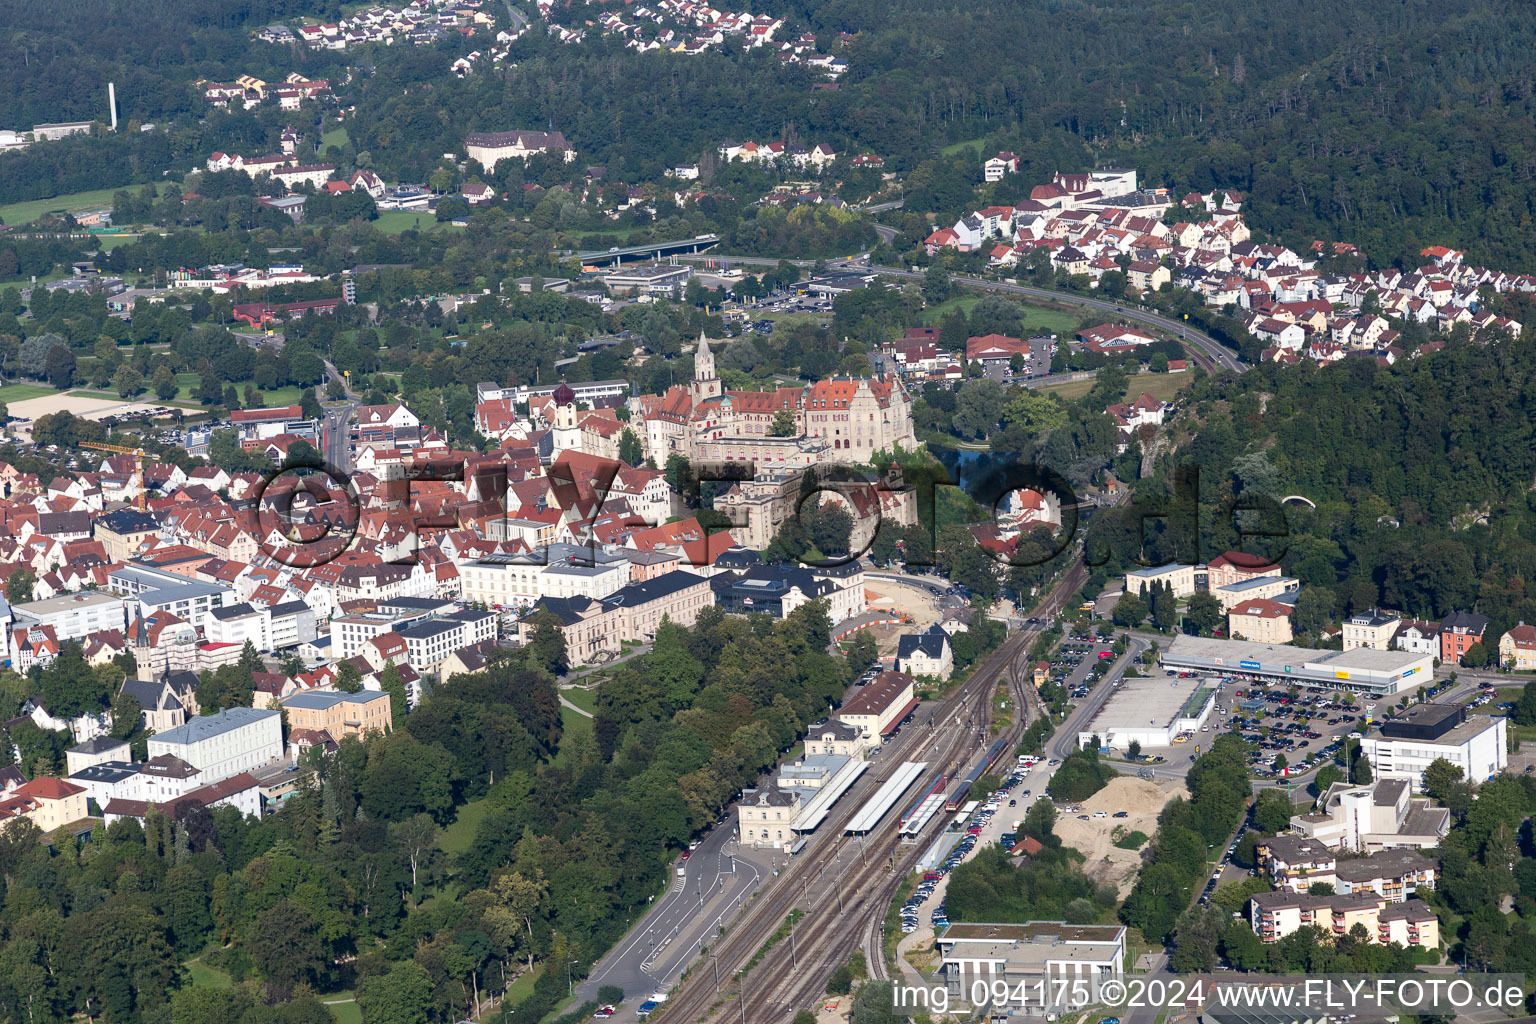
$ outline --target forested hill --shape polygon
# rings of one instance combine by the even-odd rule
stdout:
[[[1056,131],[1079,139],[1103,162],[1141,166],[1146,181],[1182,188],[1235,188],[1251,198],[1250,221],[1303,245],[1317,236],[1355,240],[1385,263],[1433,241],[1456,245],[1490,264],[1536,270],[1531,214],[1536,152],[1532,91],[1536,70],[1536,6],[1504,0],[1367,0],[1345,4],[1244,0],[1215,7],[1176,0],[1022,0],[978,5],[920,0],[781,0],[819,30],[858,32],[850,76],[827,113],[877,148],[883,135],[899,150],[912,134],[935,130],[949,142],[982,136],[1000,142],[1016,124],[1018,152],[1028,158]]]
[[[1187,551],[1191,533],[1178,523],[1155,539],[1153,557],[1210,557],[1234,542],[1213,510],[1218,501],[1245,490],[1272,496],[1300,495],[1316,503],[1316,511],[1292,504],[1284,509],[1290,532],[1282,565],[1307,588],[1327,590],[1337,615],[1380,605],[1436,619],[1455,609],[1476,609],[1493,618],[1494,637],[1520,620],[1536,619],[1536,342],[1517,340],[1484,346],[1454,340],[1445,350],[1385,368],[1368,359],[1348,359],[1328,367],[1264,365],[1240,377],[1202,381],[1195,389],[1177,428],[1181,443],[1161,468],[1165,474],[1174,464],[1198,469],[1207,512],[1200,552]],[[1097,525],[1122,550],[1135,551],[1138,525],[1132,515]],[[1138,485],[1138,501],[1164,484],[1166,477]]]
[[[125,115],[173,124],[173,139],[158,145],[128,140],[69,140],[48,151],[0,157],[0,191],[31,198],[48,181],[72,182],[68,152],[106,186],[154,179],[169,165],[190,170],[214,147],[274,145],[283,112],[207,112],[191,83],[200,76],[225,80],[242,71],[270,78],[292,71],[340,79],[342,65],[356,69],[345,90],[357,109],[344,162],[364,153],[385,175],[418,181],[471,130],[555,126],[616,181],[654,181],[671,163],[704,161],[725,138],[787,139],[885,156],[888,170],[934,176],[921,166],[955,144],[969,141],[962,182],[979,181],[979,157],[1009,147],[1024,159],[1013,191],[1058,169],[1117,164],[1137,166],[1147,182],[1183,189],[1233,188],[1247,196],[1249,222],[1297,246],[1319,237],[1355,241],[1381,263],[1413,259],[1424,244],[1445,243],[1500,269],[1536,271],[1532,192],[1536,185],[1536,6],[1519,0],[1367,0],[1345,4],[1242,0],[1214,7],[1185,0],[755,0],[746,6],[786,18],[780,39],[816,32],[819,50],[847,55],[850,69],[835,90],[814,90],[822,76],[727,40],[723,53],[695,57],[631,51],[595,32],[573,46],[535,30],[514,44],[510,69],[455,78],[445,71],[454,55],[481,44],[475,39],[448,39],[439,44],[318,53],[253,42],[249,32],[266,21],[336,13],[321,0],[249,0],[212,7],[192,1],[104,0],[74,7],[14,0],[0,49],[0,70],[14,87],[0,95],[0,126],[26,128],[36,121],[103,115],[104,81],[115,76]],[[615,3],[556,5],[554,20],[577,25]]]
[[[251,43],[250,34],[268,23],[308,15],[335,15],[337,5],[298,0],[98,0],[88,3],[59,3],[54,0],[5,0],[0,47],[0,128],[29,132],[37,122],[108,120],[107,81],[114,81],[122,120],[158,121],[187,111],[200,103],[192,84],[200,78],[229,82],[242,73],[280,82],[291,70],[322,79],[344,65],[338,54]]]

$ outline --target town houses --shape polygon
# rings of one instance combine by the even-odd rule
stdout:
[[[1083,279],[1096,289],[1106,273],[1121,274],[1128,294],[1145,294],[1175,287],[1196,293],[1208,306],[1225,308],[1263,345],[1262,360],[1327,364],[1349,356],[1367,356],[1389,366],[1404,355],[1398,332],[1390,328],[1388,316],[1445,333],[1464,323],[1471,331],[1498,330],[1519,337],[1522,324],[1481,308],[1480,293],[1536,293],[1536,277],[1468,266],[1462,253],[1442,246],[1425,246],[1417,268],[1329,272],[1327,260],[1359,254],[1349,243],[1317,241],[1303,254],[1279,244],[1255,241],[1243,218],[1243,197],[1235,191],[1191,192],[1180,199],[1161,188],[1140,188],[1135,170],[1099,170],[1083,173],[1059,173],[1012,204],[981,207],[931,232],[921,244],[930,258],[946,251],[984,254],[989,267],[1004,271],[1042,259],[1053,270]],[[998,182],[1017,170],[1017,156],[1003,151],[983,162],[987,182]]]

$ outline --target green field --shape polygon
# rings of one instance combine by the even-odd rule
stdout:
[[[362,1024],[362,1014],[360,1006],[353,997],[344,998],[341,993],[322,997],[323,1001],[338,1024]]]
[[[568,707],[561,705],[563,733],[560,748],[552,762],[557,765],[563,765],[567,759],[566,754],[576,739],[585,734],[589,735],[593,728],[593,720]]]
[[[349,144],[349,137],[345,127],[338,126],[324,132],[321,137],[320,151],[323,155],[328,146],[335,146],[342,149]]]
[[[18,383],[0,387],[0,402],[11,403],[55,394],[57,389],[44,385],[26,384]]]
[[[1127,388],[1126,396],[1128,400],[1133,400],[1144,392],[1161,401],[1170,401],[1193,382],[1194,374],[1187,372],[1168,374],[1141,373],[1132,378]]]
[[[1087,395],[1093,388],[1095,381],[1091,379],[1079,381],[1071,381],[1064,383],[1042,387],[1036,390],[1055,394],[1064,400],[1072,400],[1079,399]]]
[[[1024,315],[1023,333],[1025,337],[1047,334],[1070,335],[1077,329],[1078,318],[1070,313],[1046,307],[1021,302]],[[937,325],[944,316],[957,308],[968,316],[971,310],[979,300],[979,296],[965,295],[947,301],[931,308],[924,313],[924,324],[930,326]]]
[[[596,713],[596,689],[570,688],[562,689],[561,693],[568,702],[590,713]]]
[[[460,807],[455,821],[439,831],[439,848],[450,855],[457,855],[466,851],[472,842],[476,828],[489,809],[486,800],[482,798],[467,803]]]
[[[770,313],[758,315],[757,319],[772,321],[776,327],[787,327],[803,323],[816,327],[825,324],[830,325],[833,314],[829,312],[821,313]]]
[[[946,156],[952,156],[967,148],[973,149],[979,154],[985,141],[984,137],[953,143],[942,148],[941,153]]]
[[[441,226],[435,219],[435,215],[429,211],[411,211],[392,210],[381,212],[374,224],[380,232],[395,235],[414,228],[420,231],[438,230]]]
[[[29,224],[40,216],[53,211],[77,212],[111,206],[116,192],[124,189],[113,188],[87,191],[45,199],[26,201],[0,206],[0,217],[6,225],[15,226]],[[127,186],[127,190],[137,192],[142,185]]]
[[[233,984],[229,975],[200,961],[195,960],[187,964],[187,970],[191,984],[198,987],[217,988],[229,988]]]
[[[68,394],[79,397],[138,403],[148,405],[160,405],[191,410],[200,411],[204,408],[195,401],[172,400],[163,401],[151,392],[147,391],[131,398],[125,399],[115,391],[83,388],[71,390]]]

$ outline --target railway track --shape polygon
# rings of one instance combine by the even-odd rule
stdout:
[[[742,916],[710,946],[708,961],[696,964],[665,1005],[664,1024],[699,1021],[714,1013],[727,1020],[733,1015],[744,1024],[781,1024],[822,996],[827,976],[857,949],[864,950],[872,978],[883,979],[900,973],[884,964],[884,921],[894,893],[932,837],[945,827],[947,816],[937,815],[915,845],[897,844],[901,815],[888,812],[876,828],[861,838],[843,835],[861,803],[850,800],[825,822],[806,852],[791,863],[791,869],[757,894]],[[1038,631],[1028,630],[1012,634],[957,692],[936,706],[924,723],[914,723],[890,750],[870,794],[905,760],[926,760],[943,775],[965,765],[971,753],[984,748],[993,695],[1000,680],[1007,683],[1014,706],[1021,712],[999,738],[1016,743],[1025,725],[1029,686],[1018,664]],[[1035,616],[1058,615],[1086,578],[1086,568],[1078,561],[1036,607]],[[795,909],[804,912],[785,937],[766,950],[765,945]],[[756,957],[757,963],[743,974],[739,973]]]

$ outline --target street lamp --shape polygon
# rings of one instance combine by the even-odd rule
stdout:
[[[572,960],[567,963],[568,985],[568,995],[573,995],[573,983],[571,975],[571,967],[580,962],[577,960]]]

